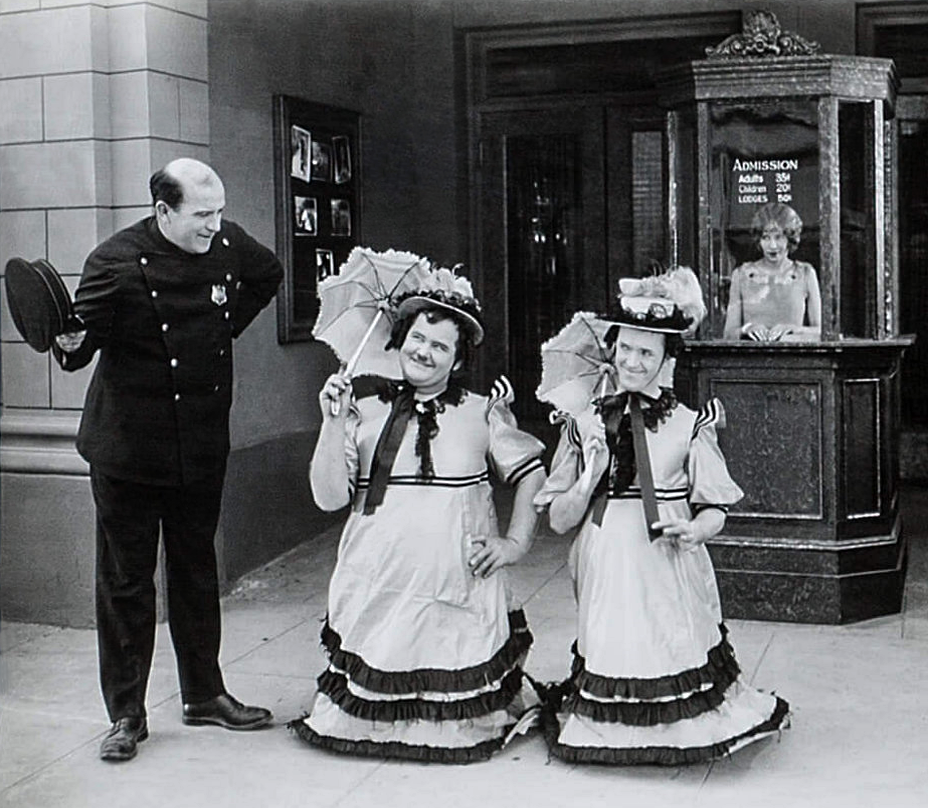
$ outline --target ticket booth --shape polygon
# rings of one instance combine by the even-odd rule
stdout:
[[[724,531],[710,544],[727,617],[838,624],[900,611],[908,556],[898,500],[898,456],[900,361],[912,338],[899,334],[896,225],[894,105],[898,83],[891,60],[819,53],[816,45],[783,30],[769,11],[746,14],[744,31],[709,49],[708,57],[665,71],[659,88],[666,113],[666,151],[669,236],[672,262],[694,267],[706,292],[710,315],[678,363],[677,382],[681,399],[692,403],[718,397],[727,409],[728,425],[719,438],[729,464],[746,497],[731,512]],[[794,259],[810,263],[816,271],[821,303],[820,333],[762,342],[724,333],[735,268],[758,257],[751,223],[758,208],[772,201],[790,205],[804,222]]]

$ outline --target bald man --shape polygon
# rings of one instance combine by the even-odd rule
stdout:
[[[220,178],[208,165],[188,158],[172,161],[149,179],[154,214],[109,237],[88,256],[75,297],[75,309],[87,330],[59,337],[53,351],[63,370],[72,371],[87,365],[98,350],[99,359],[88,389],[77,441],[78,452],[89,462],[92,491],[96,507],[96,609],[101,688],[112,727],[101,743],[100,758],[110,761],[130,760],[149,733],[145,701],[155,636],[155,572],[159,534],[163,536],[166,561],[168,619],[178,667],[184,723],[248,730],[268,725],[273,717],[268,710],[243,705],[227,693],[218,662],[220,643],[220,607],[214,543],[229,445],[229,413],[232,397],[232,342],[273,298],[283,273],[276,256],[223,216],[226,194]]]

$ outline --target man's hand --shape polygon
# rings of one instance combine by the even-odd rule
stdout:
[[[81,346],[86,336],[86,330],[64,333],[56,336],[55,340],[59,347],[66,353],[72,353],[78,350]]]
[[[678,519],[670,518],[652,524],[653,529],[662,531],[661,539],[666,540],[685,550],[694,550],[708,538],[694,520]]]
[[[331,375],[326,381],[319,394],[319,401],[323,420],[335,419],[339,417],[344,420],[350,404],[351,390],[351,380],[339,372]]]
[[[523,556],[525,551],[522,545],[515,539],[508,537],[482,536],[473,538],[471,542],[471,554],[468,561],[473,576],[486,578],[504,566],[515,563]]]

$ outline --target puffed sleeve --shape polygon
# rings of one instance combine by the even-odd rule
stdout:
[[[696,511],[701,507],[718,507],[727,512],[728,507],[737,503],[743,496],[743,492],[730,476],[725,459],[718,445],[717,430],[725,427],[725,413],[722,403],[717,399],[713,399],[700,409],[694,425],[687,463],[687,468],[690,485],[690,504]]]
[[[567,413],[559,413],[551,420],[561,424],[561,433],[551,466],[551,471],[545,483],[533,500],[535,507],[540,510],[545,508],[559,495],[569,490],[576,482],[581,472],[582,458],[580,438],[576,420]]]
[[[544,465],[541,457],[544,451],[544,444],[534,436],[520,429],[506,399],[501,398],[496,400],[491,399],[486,415],[489,429],[489,458],[494,471],[500,479],[511,485],[515,486],[530,473],[539,469],[544,470]]]

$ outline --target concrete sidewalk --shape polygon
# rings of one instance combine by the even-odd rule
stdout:
[[[108,726],[97,686],[95,632],[6,622],[0,629],[0,806],[159,806],[367,807],[546,806],[691,806],[901,808],[928,805],[928,551],[928,490],[912,488],[903,491],[903,514],[912,548],[904,614],[838,627],[729,621],[732,641],[748,681],[787,697],[793,709],[792,729],[716,763],[682,768],[636,768],[572,767],[549,757],[539,734],[517,739],[489,762],[460,767],[346,758],[305,746],[283,724],[308,710],[323,661],[317,635],[325,610],[326,584],[335,559],[338,529],[320,535],[242,581],[224,603],[223,666],[230,691],[240,699],[272,708],[277,722],[270,730],[248,733],[182,726],[174,660],[166,627],[160,626],[149,697],[151,735],[133,762],[111,765],[97,760],[98,743]],[[566,565],[568,541],[543,534],[525,561],[511,572],[515,591],[523,601],[536,641],[526,668],[541,680],[564,678],[567,672],[575,611]]]

